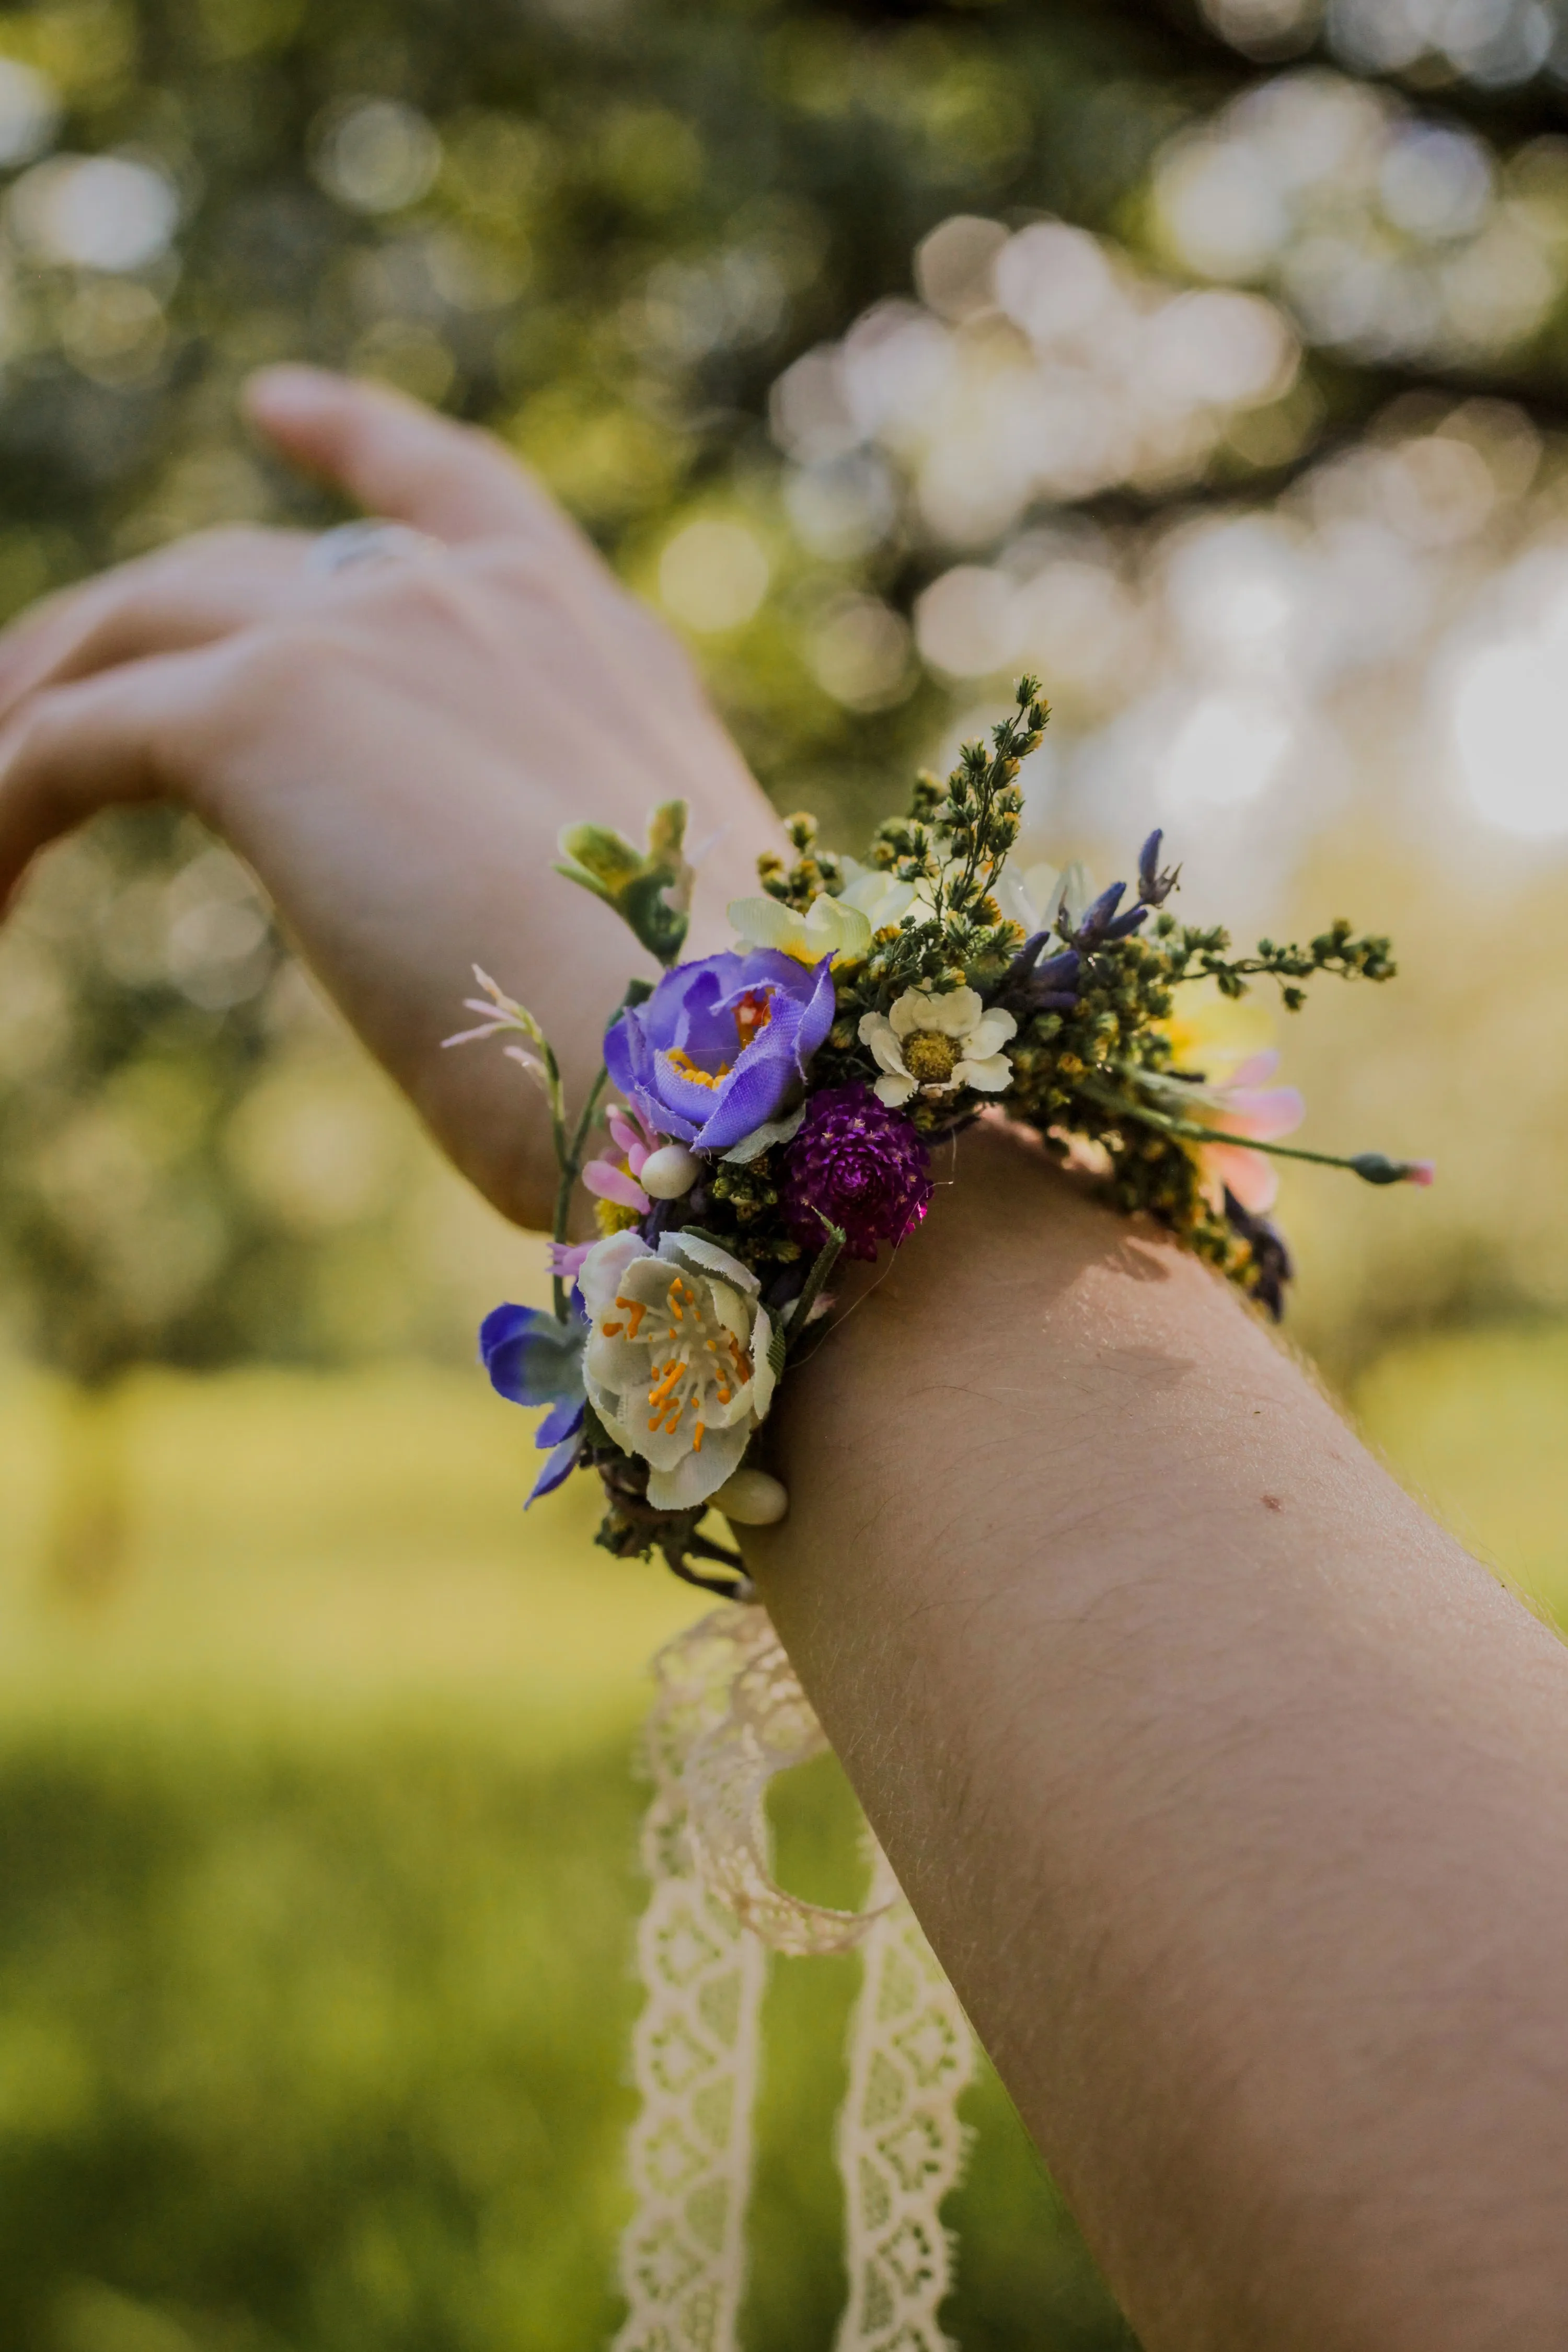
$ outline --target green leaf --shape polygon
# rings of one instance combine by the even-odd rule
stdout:
[[[688,804],[678,800],[658,805],[649,815],[646,853],[613,830],[588,822],[563,827],[558,838],[563,859],[553,869],[613,907],[647,950],[667,967],[676,960],[687,936],[692,870],[682,854]]]
[[[643,854],[619,834],[594,824],[584,823],[563,827],[558,845],[564,857],[574,862],[574,868],[586,869],[582,875],[574,870],[572,878],[580,880],[613,903],[618,892],[642,872],[646,862]]]

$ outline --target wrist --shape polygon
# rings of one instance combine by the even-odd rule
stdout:
[[[857,1270],[816,1347],[780,1393],[770,1429],[772,1458],[793,1499],[790,1518],[747,1548],[771,1603],[785,1580],[810,1586],[823,1572],[830,1524],[874,1525],[876,1559],[893,1550],[900,1590],[932,1568],[938,1583],[951,1590],[953,1515],[987,1515],[999,1485],[1028,1493],[1028,1520],[1045,1538],[1090,1506],[1137,1421],[1142,1475],[1152,1475],[1146,1401],[1192,1353],[1206,1323],[1255,1339],[1266,1360],[1281,1361],[1222,1284],[1153,1227],[1131,1223],[1100,1203],[1088,1181],[1058,1166],[1029,1132],[988,1117],[960,1139],[922,1227],[882,1266]],[[964,1545],[965,1575],[984,1568],[974,1546]]]

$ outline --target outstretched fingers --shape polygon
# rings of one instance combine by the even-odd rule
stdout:
[[[33,858],[48,844],[107,806],[165,798],[184,799],[195,763],[184,755],[211,701],[214,654],[196,650],[137,662],[34,695],[0,731],[0,909],[9,903]]]
[[[0,634],[0,726],[8,721],[28,697],[130,661],[203,647],[258,622],[281,616],[299,603],[303,549],[310,543],[296,534],[247,530],[214,532],[125,565],[50,598]]]
[[[385,385],[365,383],[310,367],[289,365],[268,368],[251,379],[244,395],[250,420],[293,462],[337,485],[369,513],[402,520],[452,542],[530,535],[587,551],[575,529],[499,442],[487,434],[445,418]]]

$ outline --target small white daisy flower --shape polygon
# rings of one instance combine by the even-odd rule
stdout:
[[[977,991],[963,987],[942,993],[922,989],[909,990],[894,1003],[888,1016],[872,1011],[862,1016],[858,1029],[859,1040],[868,1046],[882,1073],[874,1085],[878,1097],[891,1108],[900,1107],[918,1092],[928,1099],[952,1094],[966,1087],[989,1095],[1005,1092],[1013,1079],[1010,1059],[1001,1049],[1016,1034],[1017,1023],[1009,1012],[985,1009]]]

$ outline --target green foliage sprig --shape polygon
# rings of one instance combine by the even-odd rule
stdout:
[[[1169,916],[1160,917],[1155,932],[1169,942],[1172,985],[1194,977],[1213,978],[1223,994],[1235,1000],[1245,994],[1250,979],[1266,976],[1280,982],[1280,1000],[1286,1011],[1299,1011],[1306,1001],[1306,990],[1293,983],[1324,973],[1382,982],[1397,976],[1388,937],[1380,935],[1354,936],[1351,922],[1341,918],[1304,948],[1260,940],[1253,956],[1230,957],[1230,933],[1220,926],[1204,930],[1175,924]]]
[[[1011,711],[984,740],[965,744],[945,785],[927,772],[917,779],[905,814],[879,824],[869,849],[873,867],[914,893],[914,905],[876,932],[866,956],[836,970],[837,1020],[813,1075],[813,1084],[875,1083],[879,1072],[860,1034],[868,1013],[888,1014],[906,992],[971,989],[1017,1021],[1007,1050],[1012,1078],[999,1107],[1037,1131],[1054,1156],[1096,1170],[1108,1197],[1122,1213],[1149,1214],[1277,1312],[1289,1260],[1279,1236],[1216,1184],[1209,1152],[1224,1144],[1350,1170],[1367,1181],[1427,1181],[1425,1167],[1367,1152],[1346,1158],[1238,1134],[1226,1123],[1224,1099],[1201,1069],[1178,1069],[1171,1027],[1182,987],[1205,980],[1234,1002],[1264,979],[1276,982],[1284,1010],[1298,1011],[1317,975],[1383,982],[1396,974],[1389,940],[1339,919],[1304,946],[1259,940],[1254,952],[1235,954],[1227,929],[1181,924],[1163,906],[1180,875],[1160,869],[1158,834],[1143,848],[1135,902],[1123,912],[1124,887],[1115,886],[1088,908],[1072,908],[1064,892],[1030,940],[994,896],[1021,825],[1020,765],[1037,747],[1051,713],[1037,679],[1022,678]],[[820,892],[842,890],[842,864],[819,847],[816,820],[805,814],[788,821],[795,865],[773,856],[759,862],[764,889],[802,912]],[[766,1160],[751,1170],[731,1245],[758,1267],[772,1263]],[[912,1125],[931,1139],[970,1124],[989,1098],[963,1088],[947,1096],[923,1091],[906,1106]]]
[[[559,839],[563,856],[552,869],[603,900],[623,918],[643,946],[667,967],[676,962],[688,933],[693,870],[683,855],[688,803],[679,800],[660,804],[648,816],[647,850],[641,850],[615,830],[588,822],[564,827]]]

